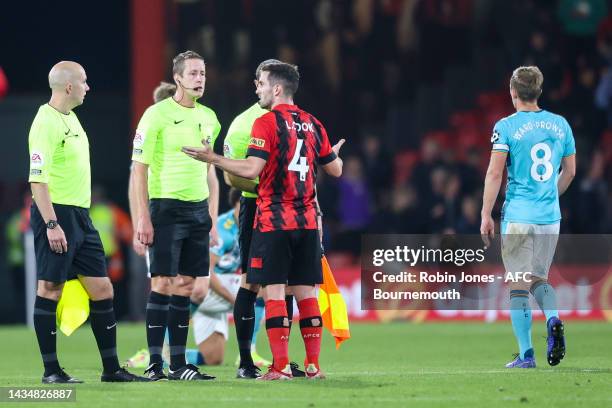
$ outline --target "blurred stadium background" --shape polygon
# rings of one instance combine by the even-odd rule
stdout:
[[[478,233],[482,189],[493,123],[513,111],[508,94],[508,77],[517,65],[538,64],[545,77],[541,107],[565,115],[573,127],[578,153],[578,176],[561,201],[564,233],[611,233],[612,227],[612,71],[612,1],[600,0],[292,0],[145,0],[90,2],[70,0],[60,2],[6,2],[0,12],[0,126],[2,137],[0,159],[0,287],[5,288],[0,299],[0,323],[25,323],[26,252],[23,243],[28,228],[27,135],[37,107],[48,100],[47,72],[54,63],[63,59],[75,60],[86,68],[91,91],[77,112],[89,136],[99,225],[108,253],[111,276],[116,288],[116,310],[121,319],[142,320],[147,286],[142,263],[130,250],[131,227],[127,212],[127,184],[134,126],[144,109],[152,103],[152,90],[162,80],[171,80],[171,58],[188,48],[203,54],[207,64],[206,92],[201,102],[217,111],[223,129],[215,147],[219,151],[232,118],[256,101],[252,80],[257,63],[271,57],[298,64],[302,77],[296,101],[326,124],[332,141],[346,137],[344,175],[338,182],[320,176],[318,191],[324,214],[326,248],[348,302],[352,318],[380,319],[415,318],[418,312],[376,313],[360,310],[358,253],[362,233]],[[222,191],[221,209],[228,207]]]

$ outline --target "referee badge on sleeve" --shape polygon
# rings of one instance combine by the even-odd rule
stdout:
[[[144,144],[145,138],[145,134],[137,130],[133,141],[133,153],[136,154],[142,154],[143,150],[142,151],[142,147]]]
[[[43,156],[42,153],[34,151],[31,155],[30,162],[30,166],[33,168],[39,168],[43,166],[44,162]]]
[[[34,176],[38,176],[42,175],[42,171],[41,168],[43,167],[44,163],[44,159],[42,153],[36,151],[31,153],[30,160],[30,175]]]

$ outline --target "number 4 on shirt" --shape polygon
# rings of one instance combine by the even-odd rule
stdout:
[[[304,142],[304,139],[297,139],[296,147],[295,152],[288,167],[288,170],[293,171],[299,172],[300,176],[300,181],[306,181],[306,176],[309,170],[309,166],[307,162],[307,157],[303,156],[300,156],[301,149]]]

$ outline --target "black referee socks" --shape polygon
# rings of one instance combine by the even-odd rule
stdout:
[[[174,371],[186,365],[185,352],[188,333],[190,313],[190,298],[185,296],[173,295],[170,298],[170,303],[168,315],[168,324],[170,351],[171,356],[170,369]]]
[[[237,292],[234,308],[234,319],[240,356],[240,366],[242,367],[254,365],[251,355],[251,340],[254,332],[255,308],[255,302],[258,294],[242,287]]]
[[[149,295],[149,299],[146,308],[146,324],[147,342],[150,355],[150,364],[163,362],[162,357],[162,348],[168,321],[168,315],[170,296],[162,294],[157,292],[151,291]]]
[[[45,369],[44,376],[48,376],[59,371],[60,367],[57,359],[56,350],[56,311],[58,302],[53,300],[37,296],[35,300],[33,317],[35,330],[43,363]]]
[[[103,365],[104,372],[108,374],[113,373],[120,368],[117,356],[116,345],[116,330],[117,322],[115,318],[112,298],[96,301],[90,300],[90,322],[92,330],[98,346]]]

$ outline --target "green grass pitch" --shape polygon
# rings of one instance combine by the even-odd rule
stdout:
[[[558,367],[548,367],[545,357],[545,330],[543,321],[534,322],[533,336],[538,368],[533,370],[507,370],[502,366],[511,359],[516,347],[509,322],[492,324],[476,323],[427,323],[353,324],[351,328],[353,337],[338,350],[334,348],[333,340],[326,332],[323,340],[321,362],[328,379],[320,381],[294,380],[290,382],[265,383],[235,379],[233,363],[237,353],[233,336],[228,343],[225,366],[206,367],[202,370],[219,377],[213,382],[165,382],[141,384],[103,384],[99,382],[100,363],[92,333],[87,324],[69,338],[58,334],[58,354],[62,365],[71,374],[85,380],[85,384],[76,386],[77,403],[28,403],[27,406],[106,407],[219,407],[232,406],[249,407],[266,406],[301,407],[344,406],[503,407],[612,407],[612,324],[601,322],[566,322],[568,351],[566,357]],[[0,387],[39,386],[42,370],[34,332],[24,327],[0,327],[1,346],[0,351]],[[119,356],[123,360],[146,345],[144,324],[119,324]],[[291,359],[302,362],[304,353],[300,338],[294,332],[291,343]],[[270,356],[264,336],[260,335],[258,348],[262,355]],[[0,402],[0,406],[16,406],[12,403]]]

